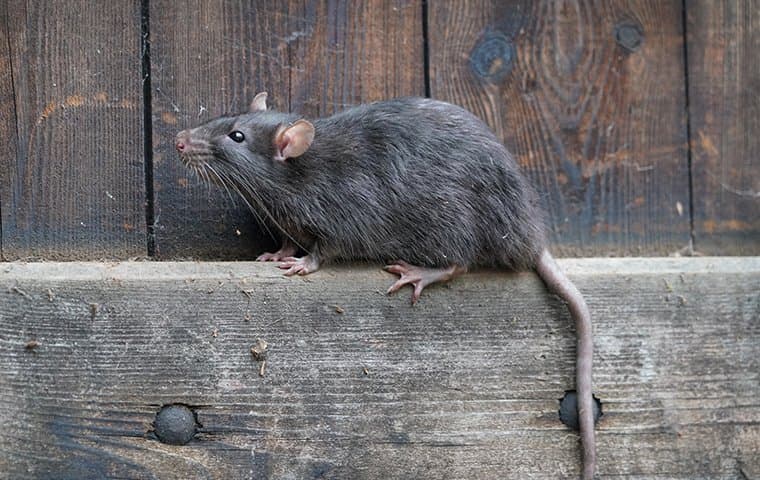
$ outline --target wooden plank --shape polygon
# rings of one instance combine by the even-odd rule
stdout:
[[[759,254],[760,247],[760,138],[756,133],[760,127],[760,64],[755,60],[760,46],[760,3],[756,0],[741,0],[726,2],[713,2],[705,0],[690,0],[686,2],[688,44],[689,116],[691,122],[695,247],[699,252],[738,255]]]
[[[143,156],[140,6],[140,1],[107,2],[33,0],[25,2],[2,2],[0,8],[8,36],[6,58],[4,68],[3,129],[10,132],[11,146],[0,155],[0,202],[2,206],[2,230],[3,254],[6,259],[33,258],[57,258],[62,259],[125,258],[146,254],[145,188]],[[14,102],[7,97],[9,80]]]
[[[252,215],[241,202],[195,177],[179,162],[173,139],[177,132],[223,114],[245,111],[256,92],[269,91],[269,104],[275,108],[289,110],[289,69],[286,39],[289,26],[287,8],[276,1],[239,2],[224,0],[152,0],[150,4],[154,179],[156,227],[156,255],[162,259],[182,257],[209,258],[250,258],[271,242],[260,231]]]
[[[240,201],[232,201],[221,192],[190,176],[177,159],[172,143],[176,132],[226,112],[243,112],[256,92],[266,90],[270,95],[270,104],[277,109],[299,111],[312,115],[331,112],[345,105],[399,94],[424,93],[422,65],[421,6],[419,1],[375,1],[357,2],[257,1],[251,2],[186,0],[180,1],[153,0],[151,6],[155,185],[157,212],[157,249],[159,257],[165,259],[182,257],[239,259],[255,257],[268,242]]]
[[[8,12],[7,4],[3,2],[0,6],[0,121],[0,138],[5,139],[5,146],[0,151],[0,165],[8,165],[16,160],[18,149],[18,139],[16,127],[17,122],[10,53],[9,47]],[[0,188],[0,259],[3,259],[2,248],[3,237],[2,232],[2,209],[5,198],[2,194],[3,188]],[[0,173],[0,179],[3,179],[3,173]]]
[[[376,267],[329,268],[304,278],[284,278],[274,265],[247,263],[145,263],[97,264],[5,264],[0,273],[0,471],[9,478],[417,478],[578,478],[579,439],[558,421],[558,400],[573,383],[574,334],[563,304],[546,293],[536,276],[484,272],[466,275],[445,287],[431,287],[415,307],[409,305],[409,291],[393,298],[381,294],[393,278]],[[559,262],[589,299],[596,334],[595,393],[603,402],[604,415],[598,427],[599,472],[600,478],[758,478],[760,469],[760,257],[738,258],[568,260]],[[192,406],[203,428],[186,446],[165,445],[150,437],[150,425],[161,405],[178,402]],[[249,350],[258,337],[270,343],[264,377]]]
[[[425,96],[422,23],[422,6],[420,0],[381,0],[305,2],[301,0],[290,0],[290,12],[297,20],[297,30],[290,35],[297,35],[291,51],[291,64],[300,66],[291,72],[291,104],[294,110],[313,116],[325,116],[359,103],[410,95]]]
[[[613,2],[589,0],[554,2],[473,0],[457,2],[429,2],[431,96],[463,105],[485,120],[503,139],[535,183],[547,207],[551,238],[557,252],[564,255],[669,254],[687,245],[690,241],[688,172],[681,2],[677,0]]]

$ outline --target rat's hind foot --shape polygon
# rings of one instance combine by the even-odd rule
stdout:
[[[281,248],[277,251],[273,253],[264,253],[257,257],[255,261],[264,262],[275,261],[279,261],[283,260],[287,257],[292,257],[297,251],[297,247],[291,243],[287,241],[283,241]]]
[[[422,291],[425,287],[434,283],[447,281],[462,273],[466,272],[466,268],[454,265],[446,268],[429,268],[414,266],[402,261],[398,261],[393,264],[384,267],[385,270],[400,276],[400,279],[395,282],[387,291],[388,294],[394,293],[404,286],[408,284],[414,287],[412,298],[412,304],[416,303],[419,299]]]
[[[283,275],[291,276],[295,274],[302,275],[306,275],[314,272],[318,270],[320,266],[320,262],[318,258],[313,255],[308,255],[299,258],[293,257],[289,257],[283,258],[279,268],[288,270]]]

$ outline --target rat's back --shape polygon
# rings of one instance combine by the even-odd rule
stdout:
[[[534,191],[525,179],[513,158],[489,128],[479,119],[463,108],[432,99],[409,97],[357,106],[314,122],[316,133],[312,150],[319,152],[319,160],[330,164],[326,169],[336,182],[331,188],[314,190],[331,193],[324,203],[326,215],[335,216],[326,223],[338,222],[338,231],[323,232],[336,237],[336,256],[349,259],[362,258],[388,261],[400,258],[415,264],[438,267],[448,265],[505,267],[520,270],[532,268],[544,245],[543,220]]]

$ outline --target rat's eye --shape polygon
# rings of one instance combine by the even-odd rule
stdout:
[[[237,143],[242,143],[245,139],[245,137],[243,133],[239,131],[234,131],[228,134],[229,138],[230,138]]]

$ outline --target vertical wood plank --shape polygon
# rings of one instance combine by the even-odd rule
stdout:
[[[9,260],[24,258],[66,259],[125,258],[146,254],[145,197],[142,120],[142,96],[140,72],[140,1],[107,2],[30,0],[26,2],[1,2],[3,27],[8,33],[7,51],[2,62],[2,101],[4,138],[13,139],[0,155],[0,202],[2,206],[3,257]]]
[[[268,241],[259,230],[254,217],[239,200],[193,176],[181,163],[174,148],[174,138],[177,132],[223,114],[233,114],[246,110],[251,99],[258,91],[268,91],[270,107],[287,111],[289,107],[289,71],[287,33],[291,25],[286,5],[274,0],[241,1],[229,0],[152,0],[150,4],[152,96],[156,235],[156,250],[158,258],[252,258]]]
[[[298,0],[290,2],[292,14],[298,23],[291,53],[291,63],[300,67],[292,70],[291,101],[294,110],[313,116],[328,115],[359,103],[410,95],[425,96],[421,0],[383,0],[306,2]]]
[[[242,259],[254,257],[269,242],[240,200],[227,198],[224,193],[190,176],[178,160],[172,144],[175,132],[226,112],[233,113],[245,110],[255,92],[267,90],[272,107],[286,111],[298,111],[310,115],[327,114],[351,104],[390,96],[424,93],[420,1],[384,0],[350,1],[249,1],[151,0],[154,147],[157,251],[160,258],[203,258]]]
[[[692,157],[695,249],[703,253],[727,255],[760,255],[760,134],[760,63],[756,60],[760,47],[760,0],[736,0],[721,2],[690,0],[686,2],[688,54],[689,105]]]
[[[553,2],[472,0],[457,2],[430,2],[429,11],[431,95],[438,98],[461,104],[488,122],[515,153],[527,173],[531,176],[547,206],[553,250],[564,255],[669,254],[687,245],[690,240],[688,171],[681,2],[676,0],[615,2],[584,0]]]
[[[0,165],[9,165],[16,160],[18,150],[17,123],[15,101],[9,45],[8,14],[7,2],[0,4],[0,138],[6,139],[4,148],[0,149]],[[0,178],[3,182],[0,186],[0,259],[4,258],[2,251],[3,232],[2,217],[3,207],[8,208],[7,197],[2,194],[7,184],[1,171]]]

